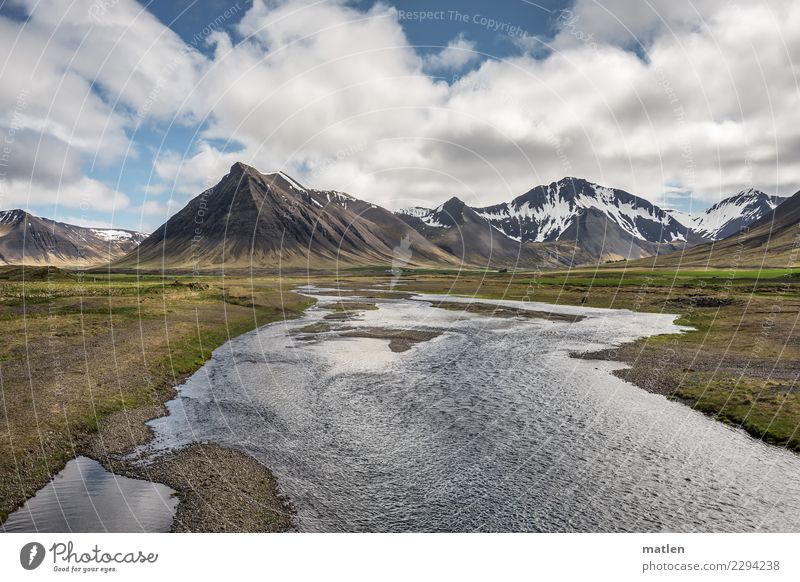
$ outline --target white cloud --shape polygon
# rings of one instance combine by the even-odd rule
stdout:
[[[133,0],[117,0],[113,4],[84,1],[43,3],[28,0],[19,3],[31,14],[27,21],[17,22],[0,16],[0,54],[5,55],[0,86],[0,135],[8,146],[8,170],[0,198],[2,206],[56,202],[67,207],[89,206],[102,211],[128,207],[127,197],[108,186],[82,175],[82,169],[91,165],[109,166],[138,153],[129,136],[142,119],[171,119],[185,115],[181,103],[201,70],[203,60],[195,51],[187,50],[178,37]]]
[[[800,141],[795,76],[800,44],[793,33],[800,17],[800,7],[788,0],[753,6],[745,3],[719,9],[714,1],[680,7],[668,2],[651,4],[653,9],[624,12],[621,5],[607,5],[600,19],[596,3],[578,3],[573,11],[578,23],[595,22],[587,37],[564,25],[546,59],[523,55],[501,61],[487,61],[451,87],[422,73],[431,65],[411,50],[392,9],[378,4],[366,14],[336,3],[312,11],[295,1],[271,9],[259,1],[241,23],[242,32],[254,35],[236,46],[223,41],[200,86],[211,125],[206,137],[237,140],[245,149],[235,157],[203,145],[194,159],[182,160],[183,174],[195,177],[194,191],[199,191],[198,168],[213,168],[221,175],[231,159],[239,157],[263,169],[288,169],[315,186],[349,189],[353,194],[395,207],[412,202],[433,204],[455,193],[485,204],[510,198],[537,184],[573,174],[627,190],[657,201],[673,190],[668,185],[694,190],[696,200],[711,202],[749,185],[789,194],[799,185],[800,164],[786,155]],[[618,26],[631,30],[646,45],[646,61],[621,46]],[[702,13],[702,26],[697,26],[696,9]]]
[[[646,47],[654,38],[665,35],[681,36],[704,27],[707,20],[723,8],[736,9],[737,5],[746,5],[746,2],[730,2],[726,0],[649,0],[645,2],[631,2],[627,0],[576,0],[571,7],[560,11],[557,17],[563,32],[556,40],[555,45],[562,47],[577,43],[587,43],[608,44],[631,47]]]
[[[473,63],[480,59],[480,55],[476,51],[476,47],[475,43],[465,38],[462,32],[457,37],[450,41],[446,47],[436,53],[426,56],[425,61],[425,69],[430,72],[434,73],[451,72],[456,72],[460,71],[469,64]]]
[[[210,60],[183,46],[179,39],[132,0],[119,0],[107,18],[89,27],[74,6],[34,15],[17,46],[13,45],[18,24],[0,20],[0,48],[15,55],[8,82],[0,86],[0,126],[8,127],[18,87],[30,88],[23,126],[53,154],[34,163],[20,155],[19,170],[41,185],[67,175],[76,184],[80,180],[79,161],[89,159],[115,163],[126,153],[138,116],[163,122],[206,122],[200,139],[192,152],[159,151],[153,180],[143,191],[181,203],[216,182],[236,159],[266,170],[284,169],[311,186],[340,189],[391,207],[437,203],[455,193],[479,205],[510,199],[533,186],[573,174],[657,200],[691,189],[697,200],[711,202],[751,184],[772,193],[791,194],[800,184],[800,162],[793,155],[800,143],[800,110],[797,106],[800,4],[786,0],[759,2],[655,0],[637,7],[621,0],[580,0],[562,19],[550,53],[486,61],[451,86],[425,73],[465,68],[473,57],[471,41],[459,36],[442,51],[425,59],[411,47],[393,8],[380,3],[365,11],[343,2],[256,1],[241,21],[236,44],[220,30],[207,37],[215,52]],[[128,207],[155,216],[172,212],[168,202],[150,200]],[[87,33],[90,43],[76,52],[69,48]],[[104,88],[104,99],[89,88],[93,78]]]
[[[155,161],[155,174],[162,180],[167,190],[177,195],[196,195],[214,185],[229,169],[237,161],[249,162],[239,153],[225,153],[218,150],[207,142],[201,140],[194,155],[186,156],[181,155],[176,152],[164,152]]]
[[[13,208],[20,207],[26,209],[36,206],[55,205],[94,213],[98,212],[109,213],[127,209],[130,204],[129,197],[99,181],[86,177],[81,177],[73,182],[64,182],[53,187],[41,188],[35,183],[22,180],[10,181],[5,186],[3,194],[0,198],[0,208]]]

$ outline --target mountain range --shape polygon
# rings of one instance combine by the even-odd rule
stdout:
[[[243,163],[236,163],[217,185],[201,193],[140,244],[137,249],[115,263],[115,267],[171,268],[190,269],[209,267],[329,268],[344,265],[348,266],[390,264],[400,248],[413,249],[414,264],[457,266],[457,260],[408,227],[394,214],[376,205],[362,201],[342,192],[307,189],[288,176],[279,172],[265,174]]]
[[[800,192],[797,192],[756,220],[752,221],[743,229],[723,239],[690,248],[684,251],[640,260],[635,265],[703,268],[708,267],[735,269],[752,269],[759,270],[766,267],[796,268],[800,262]]]
[[[698,235],[710,240],[720,240],[738,233],[773,210],[784,201],[786,197],[770,196],[761,191],[750,188],[740,192],[715,204],[698,215],[672,210],[667,210],[674,218],[691,229]]]
[[[663,208],[621,189],[604,187],[579,178],[568,178],[534,188],[506,203],[473,208],[455,196],[434,209],[419,207],[393,212],[339,191],[308,189],[283,172],[263,173],[243,163],[235,163],[218,184],[200,194],[149,236],[131,231],[83,228],[38,218],[18,210],[0,213],[0,264],[47,264],[83,266],[110,262],[114,268],[176,269],[263,268],[328,268],[370,265],[515,268],[545,268],[686,253],[693,247],[737,234],[772,212],[783,199],[752,189],[743,191],[696,215]]]
[[[644,199],[621,190],[600,186],[579,178],[566,178],[548,185],[536,187],[509,202],[481,208],[470,208],[476,216],[490,225],[499,233],[518,243],[551,243],[557,241],[569,241],[593,258],[603,261],[643,257],[679,249],[687,243],[699,243],[705,240],[668,213]],[[450,201],[434,209],[415,208],[408,214],[430,226],[449,228],[447,215]]]
[[[0,265],[26,264],[30,265],[75,266],[79,267],[96,265],[113,261],[127,254],[146,238],[146,234],[128,230],[82,227],[34,216],[20,209],[0,211]]]

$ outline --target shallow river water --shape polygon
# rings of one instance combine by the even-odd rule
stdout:
[[[681,405],[631,386],[611,375],[618,363],[574,359],[569,352],[613,346],[643,336],[680,331],[671,315],[510,302],[499,304],[587,316],[577,323],[517,318],[494,318],[431,307],[438,295],[379,301],[377,310],[363,312],[356,321],[332,323],[351,327],[438,330],[443,334],[401,353],[391,352],[385,339],[343,338],[335,331],[309,336],[296,331],[332,313],[324,305],[335,298],[319,295],[319,304],[299,320],[270,325],[232,340],[180,388],[178,397],[167,405],[171,415],[151,422],[156,438],[149,451],[153,454],[198,440],[216,442],[245,451],[269,467],[297,511],[296,529],[311,531],[797,531],[800,514],[800,457],[767,445]]]
[[[145,533],[169,531],[178,503],[173,490],[164,485],[147,481],[123,477],[106,471],[97,461],[84,457],[77,457],[69,462],[52,480],[21,507],[11,514],[5,523],[0,526],[0,531],[52,533],[109,532]]]

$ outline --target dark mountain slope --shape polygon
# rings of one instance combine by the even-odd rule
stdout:
[[[260,268],[329,268],[339,266],[390,264],[399,257],[410,265],[455,264],[452,259],[389,212],[341,193],[308,190],[283,173],[264,174],[246,164],[236,163],[218,184],[195,198],[144,241],[137,250],[116,263],[114,267],[177,268],[255,267]]]
[[[81,267],[108,263],[126,254],[136,247],[146,236],[141,233],[125,230],[89,228],[72,225],[34,216],[22,210],[0,211],[0,264],[12,265],[67,266]]]

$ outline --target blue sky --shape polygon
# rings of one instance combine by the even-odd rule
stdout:
[[[448,1],[430,0],[405,0],[391,3],[399,10],[411,12],[444,12],[443,18],[412,20],[402,20],[403,27],[411,43],[419,47],[421,51],[428,45],[439,47],[443,46],[459,33],[463,33],[476,42],[478,50],[499,58],[518,52],[518,48],[509,40],[507,35],[495,32],[481,24],[481,20],[474,17],[480,16],[519,27],[531,36],[552,36],[556,30],[559,12],[572,4],[568,1],[543,0],[539,2],[527,2],[523,0],[496,0],[492,2],[477,0]],[[221,0],[177,0],[173,2],[156,1],[139,2],[158,17],[160,21],[180,35],[187,44],[206,26],[209,14],[218,14],[234,3]],[[224,28],[232,33],[247,9],[252,6],[252,1],[239,2],[243,9],[238,16],[226,21]],[[372,1],[353,1],[352,5],[367,8],[376,3]],[[466,21],[457,18],[456,14],[467,15]]]
[[[455,72],[432,71],[430,76],[452,83],[454,75],[461,75],[480,66],[481,62],[491,58],[501,59],[523,52],[505,30],[512,30],[513,35],[548,39],[556,33],[559,12],[570,7],[571,2],[546,0],[536,3],[519,0],[500,0],[489,2],[476,0],[456,1],[405,0],[391,3],[402,13],[434,13],[429,16],[418,18],[399,18],[409,42],[420,55],[435,53],[460,34],[475,43],[475,51],[482,54],[466,68]],[[209,57],[214,51],[205,44],[197,41],[208,25],[211,15],[219,15],[232,5],[241,7],[232,18],[226,19],[219,28],[239,41],[243,36],[237,32],[237,27],[253,1],[229,2],[222,0],[180,0],[169,2],[157,1],[139,2],[163,23],[177,33],[183,41],[195,47]],[[157,125],[140,134],[137,141],[143,146],[155,150],[165,149],[191,153],[202,127],[174,125],[165,131]],[[120,190],[132,197],[137,197],[138,186],[150,180],[153,158],[145,154],[140,159],[128,161],[122,174],[116,168],[89,174],[104,180],[118,180]],[[366,10],[377,2],[353,1],[352,5]],[[227,143],[227,148],[235,151],[239,144]],[[508,24],[509,29],[500,29],[499,24]]]
[[[520,49],[503,30],[492,30],[495,22],[517,27],[512,34],[549,37],[554,33],[559,10],[569,6],[568,2],[543,1],[539,3],[525,2],[518,0],[500,0],[495,2],[465,1],[433,2],[421,0],[411,0],[393,3],[401,11],[435,13],[432,18],[400,19],[409,41],[421,55],[433,53],[446,46],[451,39],[462,33],[475,43],[475,51],[483,53],[469,68],[476,68],[487,58],[501,58],[520,53]],[[203,125],[149,123],[134,133],[138,156],[126,158],[122,164],[108,167],[86,164],[83,168],[85,174],[112,186],[135,201],[146,199],[141,186],[151,181],[155,152],[166,150],[189,153],[193,152]],[[188,0],[138,2],[179,36],[186,43],[209,57],[214,50],[197,38],[202,38],[212,16],[221,14],[232,5],[238,8],[233,16],[214,28],[225,32],[240,41],[243,36],[235,29],[252,5],[252,1],[229,2],[222,0]],[[127,228],[153,228],[156,223],[137,221],[136,216],[118,215],[109,221],[107,211],[87,212],[78,218],[84,222],[110,223]],[[75,214],[56,205],[34,205],[32,212],[46,216],[62,215],[66,220],[75,220]],[[18,19],[25,13],[9,5],[0,10],[1,15],[7,10]],[[433,72],[432,76],[452,83],[453,74]],[[355,1],[351,4],[365,9],[376,3]],[[237,143],[227,143],[228,149],[237,150]]]
[[[796,108],[780,75],[792,55],[773,50],[771,45],[796,18],[797,9],[782,0],[769,10],[734,1],[656,1],[635,8],[621,0],[558,2],[547,0],[448,1],[352,2],[180,0],[176,1],[94,0],[47,11],[32,0],[17,0],[0,5],[0,37],[9,56],[2,73],[11,87],[0,99],[10,115],[0,119],[0,132],[14,134],[10,172],[0,191],[0,207],[22,206],[40,215],[81,223],[150,230],[223,175],[232,160],[240,159],[266,171],[283,169],[312,186],[340,189],[393,208],[413,204],[435,205],[455,193],[474,205],[508,200],[534,186],[571,175],[622,188],[668,207],[696,211],[747,186],[786,196],[799,185],[783,144],[795,144]],[[736,28],[748,24],[746,39]],[[39,59],[26,60],[40,46]]]

